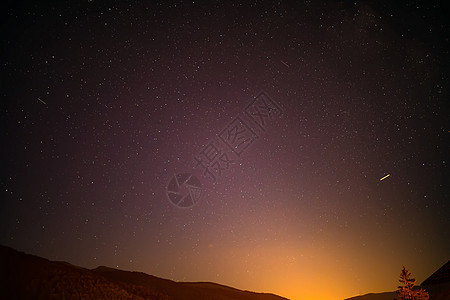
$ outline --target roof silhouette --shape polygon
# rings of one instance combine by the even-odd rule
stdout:
[[[424,286],[429,285],[446,283],[450,283],[450,261],[449,261],[441,267],[425,280],[423,281],[421,285]]]

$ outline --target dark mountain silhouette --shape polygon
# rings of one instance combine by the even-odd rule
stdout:
[[[80,267],[64,262],[57,262],[20,252],[8,247],[0,246],[0,298],[9,299],[150,299],[165,300],[180,299],[187,300],[194,299],[199,300],[203,299],[220,300],[240,299],[245,300],[278,300],[287,299],[272,294],[258,293],[244,291],[213,283],[204,282],[192,283],[167,280],[143,273],[126,271],[105,267],[101,267],[91,270]]]
[[[347,300],[390,300],[397,299],[397,295],[396,292],[385,292],[381,293],[370,293],[362,296],[358,296],[346,299]]]
[[[450,300],[450,261],[445,264],[435,272],[432,275],[422,282],[421,286],[427,290],[430,294],[430,300],[437,299],[441,299]]]
[[[286,299],[272,294],[255,293],[236,289],[226,286],[213,283],[203,282],[192,283],[186,282],[177,282],[138,272],[132,272],[119,270],[102,266],[91,271],[102,276],[113,282],[119,283],[122,282],[139,286],[144,286],[163,294],[168,295],[174,299],[184,299],[188,300],[201,299],[244,299],[249,300],[258,299],[265,300]]]
[[[428,286],[436,284],[441,284],[450,283],[450,261],[449,261],[445,264],[435,272],[432,275],[422,282],[421,286]]]
[[[450,260],[440,268],[429,277],[425,280],[422,283],[418,288],[422,287],[428,292],[431,300],[450,300]],[[367,294],[362,296],[358,296],[346,299],[347,300],[389,300],[398,299],[396,292],[387,292],[383,293],[375,293]]]

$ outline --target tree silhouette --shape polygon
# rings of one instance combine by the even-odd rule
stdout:
[[[415,282],[416,284],[416,279],[412,278],[411,279],[411,274],[403,265],[400,275],[400,277],[399,282],[403,285],[398,286],[398,288],[397,293],[400,299],[411,300],[428,300],[429,298],[429,294],[422,288],[414,290]]]

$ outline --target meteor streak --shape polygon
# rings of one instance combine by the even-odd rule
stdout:
[[[380,179],[380,181],[381,181],[389,177],[391,175],[389,174],[385,176]]]
[[[283,61],[281,59],[281,61],[285,66],[289,68],[289,65]]]

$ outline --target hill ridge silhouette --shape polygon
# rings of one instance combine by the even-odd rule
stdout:
[[[416,286],[415,288],[424,288],[429,294],[431,300],[450,300],[450,261],[448,261],[426,279],[422,283],[420,286]],[[393,292],[371,293],[367,294],[353,297],[345,299],[346,300],[387,300],[398,299],[396,292],[392,291]]]
[[[122,270],[105,266],[99,266],[93,269],[89,269],[74,265],[67,262],[52,261],[45,258],[25,253],[6,246],[0,245],[0,286],[1,296],[12,299],[143,299],[170,300],[174,299],[191,300],[197,299],[226,300],[234,299],[239,300],[279,300],[288,299],[273,294],[252,292],[238,289],[224,285],[211,282],[179,282],[161,278],[142,272]]]

